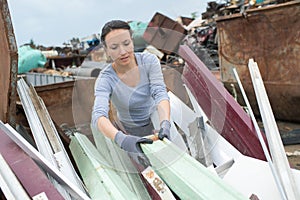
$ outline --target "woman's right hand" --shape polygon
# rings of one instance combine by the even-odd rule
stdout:
[[[128,152],[129,156],[136,162],[145,166],[149,166],[150,164],[149,160],[148,159],[143,152],[140,146],[140,144],[144,143],[148,144],[152,144],[153,142],[153,140],[146,138],[136,136],[128,135],[124,134],[122,131],[118,131],[116,135],[115,136],[114,140],[119,147],[124,150]]]

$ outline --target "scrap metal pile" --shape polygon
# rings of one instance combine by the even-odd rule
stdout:
[[[91,126],[91,112],[94,100],[93,91],[96,78],[100,72],[107,64],[107,59],[98,35],[93,35],[80,39],[73,38],[66,47],[46,47],[29,44],[19,48],[19,66],[15,40],[7,3],[1,0],[0,41],[5,41],[1,47],[0,78],[1,85],[0,126],[0,196],[4,198],[35,199],[213,199],[300,199],[300,171],[289,165],[264,86],[268,86],[268,73],[259,73],[269,66],[286,66],[280,60],[275,63],[261,57],[259,53],[265,56],[270,52],[259,51],[246,42],[254,35],[247,27],[267,27],[264,20],[258,17],[268,18],[273,27],[278,27],[280,22],[284,22],[284,30],[289,30],[289,40],[293,43],[280,43],[281,48],[285,49],[284,44],[299,50],[299,43],[294,43],[295,36],[299,36],[299,31],[292,28],[299,25],[300,1],[271,0],[227,1],[225,3],[209,2],[206,11],[198,18],[181,17],[177,19],[172,19],[160,13],[155,13],[149,23],[129,22],[133,30],[133,39],[136,45],[135,52],[148,51],[155,54],[160,58],[171,104],[171,129],[176,138],[173,142],[156,140],[151,144],[142,145],[143,150],[151,162],[151,166],[139,173],[127,154],[101,133]],[[231,82],[242,91],[241,80],[247,90],[254,90],[250,97],[252,102],[257,102],[257,112],[261,114],[265,128],[264,132],[259,129],[250,105],[243,92],[243,99],[249,112],[247,113],[225,87]],[[288,54],[292,64],[299,63],[299,53]],[[298,97],[298,92],[293,92],[285,101]],[[243,39],[233,30],[244,29]],[[155,128],[160,126],[155,116],[152,120]],[[261,35],[266,34],[270,38],[267,28]],[[296,108],[292,116],[299,116]],[[284,79],[280,82],[282,86],[286,83]],[[234,45],[237,36],[239,43]],[[238,73],[243,77],[239,81]],[[244,46],[250,48],[245,52]],[[252,59],[253,54],[257,63]],[[111,108],[110,115],[114,114]],[[272,53],[278,53],[275,49]]]

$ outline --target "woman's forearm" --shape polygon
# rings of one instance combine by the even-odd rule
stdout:
[[[158,113],[160,122],[164,121],[162,120],[166,120],[170,121],[170,105],[169,100],[163,100],[159,102],[157,109],[158,109]]]
[[[114,140],[115,136],[118,131],[108,118],[107,118],[103,116],[99,118],[97,122],[98,129],[107,137],[113,140]]]

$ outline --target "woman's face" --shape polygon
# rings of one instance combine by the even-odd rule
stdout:
[[[117,30],[113,30],[107,34],[105,38],[106,48],[106,52],[109,57],[119,66],[130,64],[130,63],[134,57],[134,53],[133,55],[134,49],[133,43],[129,30],[123,29],[115,29]]]

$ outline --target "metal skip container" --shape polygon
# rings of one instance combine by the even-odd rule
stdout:
[[[246,10],[244,14],[237,14],[221,17],[216,20],[219,38],[219,58],[221,69],[221,79],[227,89],[231,89],[232,84],[238,87],[231,68],[236,68],[253,108],[254,112],[258,115],[258,108],[248,68],[248,61],[251,57],[257,62],[266,88],[275,117],[280,120],[300,122],[300,63],[300,1],[293,1],[287,3],[274,5],[266,7]],[[243,99],[238,91],[238,100]]]

